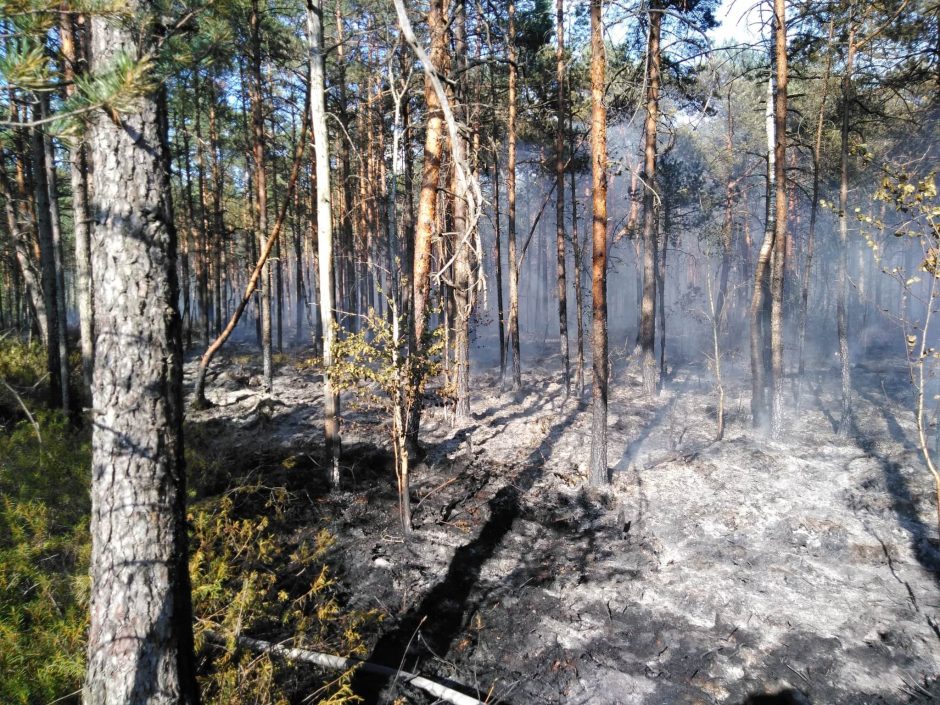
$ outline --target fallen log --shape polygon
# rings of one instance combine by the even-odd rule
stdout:
[[[261,640],[246,636],[237,636],[236,644],[255,652],[269,654],[290,660],[301,661],[336,670],[345,670],[355,667],[363,671],[402,680],[406,683],[452,705],[486,705],[482,701],[419,675],[352,657],[343,657],[310,650],[290,647]],[[217,644],[226,644],[226,639],[219,634],[210,631],[206,633],[210,641]]]

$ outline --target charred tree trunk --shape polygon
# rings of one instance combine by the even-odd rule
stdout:
[[[507,37],[509,66],[508,71],[507,176],[508,256],[509,280],[509,335],[511,350],[512,388],[515,392],[521,389],[521,369],[519,315],[519,271],[516,240],[516,141],[517,91],[517,53],[515,41],[516,26],[515,21],[515,0],[508,0],[508,32]]]
[[[600,486],[608,484],[607,447],[608,355],[606,283],[607,255],[607,165],[606,142],[606,109],[604,104],[605,80],[605,52],[601,14],[602,0],[591,0],[590,8],[591,26],[591,103],[592,107],[591,134],[593,196],[593,256],[592,289],[593,300],[592,343],[593,373],[592,438],[589,477],[591,486]]]
[[[566,396],[570,390],[570,370],[567,315],[566,249],[565,245],[564,208],[565,195],[564,182],[564,146],[565,100],[564,91],[565,79],[564,44],[564,0],[556,0],[556,68],[557,96],[555,138],[556,206],[556,268],[560,345],[564,387]]]
[[[771,349],[771,436],[778,439],[783,434],[784,333],[784,291],[787,249],[787,231],[786,134],[788,78],[786,35],[785,0],[774,0],[776,89],[774,103],[775,151],[775,192],[776,212],[771,280],[771,318],[770,327]],[[844,365],[848,365],[846,356]]]
[[[121,115],[119,125],[102,111],[95,115],[91,135],[96,225],[92,238],[96,330],[108,333],[99,335],[95,355],[93,399],[96,417],[93,426],[90,621],[83,701],[86,705],[195,705],[199,700],[195,676],[185,508],[185,486],[182,433],[182,353],[176,270],[176,241],[170,196],[165,97],[162,93],[140,95],[134,112]],[[156,39],[109,18],[93,18],[93,68],[107,70],[117,55],[146,52]],[[127,8],[145,18],[137,26],[151,30],[160,20],[155,5],[130,1]]]

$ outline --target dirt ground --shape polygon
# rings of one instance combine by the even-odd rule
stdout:
[[[206,394],[220,406],[189,414],[189,424],[218,444],[262,451],[273,447],[305,461],[293,466],[311,488],[312,517],[339,537],[333,561],[350,606],[378,607],[387,613],[369,659],[460,685],[486,702],[607,704],[780,703],[846,704],[940,702],[940,552],[937,547],[932,482],[917,454],[903,368],[889,362],[856,367],[856,429],[848,440],[833,435],[838,377],[828,371],[808,374],[799,405],[787,411],[788,437],[778,442],[758,437],[749,425],[749,394],[743,381],[728,384],[726,439],[715,443],[714,392],[707,369],[679,366],[656,401],[646,400],[628,361],[617,361],[612,374],[609,425],[610,490],[599,492],[584,488],[590,445],[590,399],[565,398],[549,356],[525,360],[524,389],[519,395],[502,390],[494,368],[475,371],[472,422],[455,428],[444,409],[430,409],[421,430],[427,457],[413,470],[414,536],[406,544],[397,525],[395,488],[381,416],[344,397],[344,471],[341,491],[327,493],[319,460],[322,445],[320,376],[290,356],[279,365],[273,395],[260,394],[258,361],[236,346],[213,369]],[[368,702],[430,702],[406,684],[362,677],[356,685]]]

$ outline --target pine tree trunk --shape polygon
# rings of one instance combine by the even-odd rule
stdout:
[[[848,282],[847,269],[848,247],[848,177],[850,110],[854,99],[853,72],[855,49],[855,34],[853,26],[849,31],[846,62],[842,79],[842,94],[843,100],[840,131],[840,183],[839,206],[839,250],[837,260],[837,329],[841,374],[841,412],[837,430],[838,435],[847,436],[851,425],[851,382],[850,359],[848,343],[848,317],[847,304]]]
[[[767,102],[766,106],[767,152],[768,165],[767,170],[766,209],[764,235],[754,273],[754,283],[750,311],[750,349],[752,380],[752,393],[751,404],[753,425],[762,430],[767,430],[770,417],[768,406],[765,351],[765,342],[767,335],[766,307],[768,295],[770,262],[774,246],[775,222],[775,165],[774,140],[775,128],[773,106],[773,76],[768,79]]]
[[[569,185],[571,204],[571,233],[574,261],[574,286],[577,326],[577,356],[575,384],[579,401],[584,394],[584,347],[583,276],[584,272],[583,249],[579,233],[577,216],[576,173],[573,167],[569,171]],[[575,143],[573,127],[573,102],[569,100],[568,109],[569,141],[569,151],[570,159],[574,160],[575,150]]]
[[[564,0],[556,0],[556,67],[557,97],[555,139],[556,205],[556,269],[561,361],[562,361],[563,381],[566,397],[570,390],[570,370],[567,315],[566,249],[565,245],[564,206],[565,197],[564,180],[564,148],[565,100],[564,91],[565,79],[564,44]]]
[[[418,204],[414,243],[413,286],[413,322],[409,348],[412,354],[420,354],[425,348],[425,338],[429,321],[432,243],[438,217],[437,206],[443,144],[443,115],[439,99],[430,78],[426,76],[424,88],[427,118],[425,138],[423,175]],[[428,24],[431,34],[431,47],[430,58],[434,71],[439,71],[446,58],[446,22],[442,0],[432,0],[428,16]],[[407,431],[409,446],[416,448],[419,434],[421,407],[420,400],[416,400],[412,405]]]
[[[508,0],[508,33],[507,37],[509,65],[508,88],[508,112],[507,135],[508,146],[507,167],[508,261],[509,289],[509,337],[511,349],[512,389],[518,392],[521,388],[521,366],[519,316],[519,270],[517,258],[516,231],[516,140],[517,90],[517,52],[515,42],[516,25],[515,20],[515,0]]]
[[[250,19],[252,50],[250,65],[251,78],[249,91],[250,95],[252,127],[252,149],[254,165],[254,175],[256,218],[261,249],[265,248],[268,233],[267,210],[266,153],[264,127],[262,71],[261,20],[258,0],[252,0]],[[264,384],[266,391],[270,392],[273,387],[273,365],[271,308],[272,278],[270,263],[266,261],[261,276],[261,342]]]
[[[59,318],[57,302],[53,227],[54,219],[51,210],[49,186],[47,179],[48,173],[46,168],[45,137],[41,127],[32,127],[30,131],[30,140],[33,182],[34,204],[39,241],[40,269],[44,306],[47,316],[47,330],[43,341],[47,354],[47,371],[49,375],[49,396],[50,406],[59,407],[63,404],[60,348],[58,343],[59,337]],[[41,114],[37,108],[35,119],[41,118]]]
[[[593,303],[592,342],[593,373],[592,436],[589,476],[591,486],[601,486],[609,483],[607,458],[608,354],[606,285],[607,253],[607,165],[606,142],[606,109],[604,104],[605,80],[605,52],[601,14],[602,0],[591,0],[590,8],[591,26],[591,101],[592,109],[591,132],[593,198],[593,261],[592,284]]]
[[[805,248],[805,258],[801,281],[801,291],[798,335],[798,385],[801,385],[805,369],[805,339],[809,292],[815,246],[815,235],[819,205],[820,166],[826,102],[828,94],[831,69],[833,24],[830,20],[829,31],[829,43],[827,47],[827,57],[816,127],[813,151],[812,174],[812,187],[808,230]]]
[[[145,93],[136,99],[136,112],[122,115],[120,126],[102,111],[95,114],[89,143],[95,168],[93,186],[96,223],[92,238],[92,267],[94,272],[95,328],[100,332],[95,353],[93,404],[97,416],[93,425],[90,618],[87,671],[83,694],[84,705],[186,705],[199,703],[195,680],[190,589],[188,569],[182,430],[182,353],[176,270],[176,240],[170,198],[165,95]],[[93,70],[105,70],[119,54],[146,51],[156,37],[144,35],[115,20],[96,17],[93,22]],[[145,16],[133,26],[151,28],[159,21],[156,6],[130,1],[127,9]]]
[[[327,457],[330,464],[330,481],[335,488],[339,483],[339,463],[341,451],[339,395],[334,389],[331,375],[335,331],[333,294],[334,290],[332,213],[329,146],[326,120],[325,93],[325,61],[323,43],[322,0],[307,0],[307,20],[309,51],[311,125],[316,156],[317,219],[317,246],[319,262],[319,300],[323,334],[324,396],[324,431]]]
[[[776,212],[771,281],[771,316],[770,327],[771,349],[771,434],[773,438],[780,438],[783,432],[784,334],[784,291],[787,249],[787,226],[786,135],[788,76],[786,35],[785,0],[774,0],[775,24],[775,49],[776,89],[774,105],[775,140],[775,190]]]
[[[658,376],[654,352],[655,342],[657,255],[656,208],[656,167],[661,60],[660,39],[663,10],[655,2],[649,10],[649,32],[647,52],[647,78],[646,111],[643,177],[644,191],[643,201],[644,209],[643,242],[644,246],[643,273],[643,291],[639,337],[639,348],[645,391],[650,398],[657,392]]]
[[[472,236],[468,224],[466,183],[457,177],[457,166],[453,165],[454,229],[457,250],[454,254],[455,355],[455,373],[456,391],[455,422],[463,423],[470,419],[470,330],[469,325],[473,302],[471,286],[472,266],[471,262],[473,250],[471,244]],[[466,0],[456,0],[454,25],[455,56],[460,78],[457,85],[460,90],[459,100],[464,101],[467,94],[466,86],[467,53],[466,30]],[[467,142],[461,134],[458,138],[463,142],[461,153],[467,154]],[[459,109],[467,123],[466,106],[462,105]]]
[[[82,368],[84,387],[90,394],[92,379],[94,348],[93,306],[90,255],[90,236],[92,224],[89,208],[89,181],[90,163],[88,157],[88,149],[86,141],[82,139],[71,147],[69,154],[73,217],[73,234],[75,242],[75,285],[80,327],[80,345],[82,357]],[[76,90],[74,83],[75,78],[85,73],[85,54],[79,28],[85,26],[85,18],[81,16],[63,15],[61,20],[60,41],[63,57],[63,76],[67,82],[66,93],[70,97]]]

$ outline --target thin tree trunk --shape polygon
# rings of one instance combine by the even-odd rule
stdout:
[[[770,327],[772,384],[771,389],[771,435],[775,438],[780,438],[783,432],[784,332],[784,292],[787,246],[786,122],[787,118],[788,67],[787,62],[785,0],[774,0],[775,24],[775,43],[776,89],[774,105],[775,140],[775,190],[776,212],[771,281],[771,323]],[[847,366],[847,354],[843,362]]]
[[[565,101],[564,90],[565,80],[564,41],[564,0],[556,0],[556,69],[557,95],[555,141],[556,201],[556,267],[560,344],[564,386],[566,397],[570,390],[570,370],[568,336],[567,309],[566,256],[564,217],[564,135]]]
[[[454,256],[455,353],[455,372],[456,392],[455,421],[460,424],[470,419],[470,333],[469,324],[473,304],[472,277],[472,250],[467,211],[466,183],[458,178],[457,165],[453,165],[453,172],[453,211],[456,249]],[[457,85],[461,92],[460,99],[466,100],[467,43],[466,38],[466,0],[456,0],[454,25],[455,56],[460,78]],[[462,152],[466,153],[467,145],[462,133],[458,138],[463,141]],[[467,123],[466,105],[459,107]]]
[[[590,8],[591,26],[591,99],[592,111],[591,134],[593,198],[593,257],[592,290],[593,300],[592,347],[593,369],[592,436],[589,477],[591,486],[601,486],[609,483],[607,457],[608,355],[606,286],[607,252],[607,165],[606,142],[606,109],[604,104],[605,80],[605,52],[601,14],[602,0],[591,0]]]
[[[218,336],[202,355],[196,377],[193,402],[195,408],[205,408],[210,405],[205,396],[205,388],[206,374],[213,358],[228,339],[236,327],[242,315],[249,304],[257,287],[266,263],[282,229],[289,204],[297,182],[301,162],[306,145],[306,138],[308,126],[308,119],[305,115],[298,144],[295,151],[294,160],[287,186],[287,193],[272,230],[266,239],[266,244],[249,277],[244,294],[228,323]],[[254,245],[255,237],[249,236],[248,241]]]
[[[339,393],[334,389],[332,377],[333,351],[335,331],[333,298],[334,284],[333,261],[333,238],[329,147],[325,101],[325,60],[323,44],[322,0],[307,0],[307,22],[309,49],[309,70],[311,126],[316,156],[317,210],[317,232],[319,267],[319,300],[323,334],[324,396],[324,429],[326,455],[330,464],[330,479],[333,487],[338,487],[341,444],[339,421]]]
[[[263,101],[261,29],[260,24],[261,20],[258,0],[252,0],[250,18],[251,38],[252,46],[250,64],[250,94],[252,125],[252,149],[254,165],[254,176],[256,217],[261,248],[265,250],[268,230],[267,215],[267,195],[266,166]],[[266,391],[270,392],[273,387],[273,366],[271,316],[271,304],[272,277],[269,261],[265,261],[261,277],[261,341],[264,384]]]
[[[848,343],[848,319],[847,302],[848,284],[847,269],[848,247],[848,177],[850,110],[854,97],[853,73],[855,50],[855,30],[853,25],[849,30],[846,62],[841,82],[843,103],[842,108],[840,136],[840,184],[839,207],[839,251],[837,259],[837,328],[841,373],[841,412],[837,430],[838,436],[847,436],[851,425],[851,382],[850,359]],[[855,19],[850,17],[850,24]]]
[[[818,214],[819,200],[820,165],[826,102],[829,89],[829,81],[831,73],[833,22],[830,20],[826,63],[819,109],[817,119],[813,151],[811,200],[804,266],[802,274],[798,338],[798,385],[802,385],[802,380],[805,370],[805,337],[810,283],[815,245],[815,234]]]
[[[90,164],[87,144],[83,138],[72,146],[69,153],[73,217],[73,234],[75,242],[75,286],[79,317],[83,381],[86,393],[91,391],[94,351],[94,339],[92,286],[90,256],[90,239],[92,220],[89,210],[89,184]],[[85,58],[79,28],[86,24],[83,16],[62,15],[60,30],[60,41],[63,57],[63,74],[66,84],[66,95],[71,96],[76,90],[74,83],[76,77],[85,74]]]
[[[119,126],[102,111],[96,113],[91,134],[96,220],[92,241],[96,330],[108,332],[96,341],[93,397],[94,410],[90,533],[92,537],[90,604],[86,677],[82,695],[84,705],[195,705],[200,701],[195,676],[186,522],[182,427],[182,353],[176,270],[176,238],[170,196],[165,95],[161,92],[137,96],[134,112],[122,114]],[[133,27],[97,15],[93,20],[93,72],[109,68],[117,56],[147,51],[156,37],[148,32],[157,25],[156,6],[129,1],[127,9],[138,17]]]
[[[506,40],[508,44],[509,73],[508,80],[508,109],[507,138],[508,144],[507,171],[508,257],[509,279],[509,336],[511,349],[512,387],[515,392],[521,389],[521,368],[519,314],[519,271],[517,259],[516,232],[516,140],[517,90],[517,52],[515,42],[516,25],[515,20],[516,5],[514,0],[508,0],[508,32]]]
[[[661,61],[660,38],[663,9],[654,3],[649,10],[649,32],[647,52],[647,80],[644,161],[643,171],[644,209],[643,241],[644,245],[643,292],[639,338],[639,348],[645,391],[650,398],[655,394],[658,386],[658,376],[654,352],[655,336],[657,248],[656,215],[657,204],[656,185],[656,165]]]
[[[43,341],[47,352],[47,370],[49,374],[49,392],[50,406],[61,407],[63,400],[60,350],[58,342],[59,317],[57,303],[53,224],[54,219],[51,210],[49,186],[47,179],[48,173],[46,167],[45,136],[41,127],[32,127],[30,131],[31,157],[33,168],[33,188],[37,228],[39,236],[40,270],[44,303],[47,316],[47,334]],[[37,107],[35,119],[41,118],[41,113]]]
[[[769,284],[768,272],[774,245],[775,223],[775,170],[774,137],[775,129],[773,105],[773,76],[768,78],[766,112],[767,150],[767,172],[766,209],[764,236],[760,249],[754,275],[754,283],[750,311],[750,342],[752,385],[752,397],[751,402],[752,420],[755,427],[766,430],[769,419],[769,411],[767,401],[765,351],[766,327],[765,313]]]
[[[571,235],[574,260],[574,289],[576,309],[577,329],[577,359],[575,384],[579,401],[584,393],[584,348],[583,275],[584,271],[583,254],[583,249],[579,233],[577,218],[576,172],[573,167],[569,171],[570,194],[571,204]],[[575,143],[573,127],[573,101],[569,100],[568,107],[569,142],[569,158],[573,161],[575,153]]]
[[[60,397],[61,407],[67,414],[70,410],[69,380],[70,376],[68,363],[69,359],[65,278],[60,215],[58,200],[58,191],[54,149],[50,136],[42,131],[44,160],[42,166],[45,171],[46,183],[48,189],[52,242],[52,258],[54,269],[54,280],[56,323],[56,343],[58,350]],[[43,96],[40,100],[40,115],[44,118],[48,117],[48,96]]]

